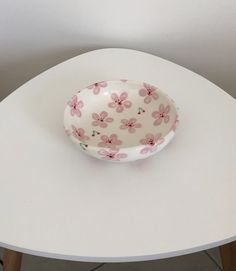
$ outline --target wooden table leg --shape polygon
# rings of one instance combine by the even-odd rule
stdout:
[[[22,253],[14,251],[7,249],[4,250],[3,261],[3,271],[20,271],[21,267]]]
[[[223,268],[224,271],[236,271],[236,241],[222,246],[220,247],[220,251]]]

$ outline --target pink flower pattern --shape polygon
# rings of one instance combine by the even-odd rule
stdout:
[[[85,130],[82,128],[77,128],[73,125],[70,127],[72,128],[72,132],[71,134],[77,139],[81,141],[84,141],[89,140],[89,137],[85,135]]]
[[[112,149],[108,150],[102,149],[98,151],[98,154],[102,156],[102,159],[113,161],[120,161],[120,159],[123,159],[127,157],[127,154],[123,153],[119,153],[119,151],[117,150],[110,150]]]
[[[117,149],[117,145],[121,145],[122,143],[122,141],[118,139],[117,135],[115,134],[111,134],[110,136],[104,135],[101,136],[101,140],[103,140],[97,145],[100,147],[107,147],[111,149]]]
[[[150,133],[149,133],[147,134],[146,134],[145,138],[141,139],[140,142],[143,146],[144,145],[146,146],[139,152],[142,154],[146,154],[150,152],[155,152],[153,151],[157,150],[158,145],[160,145],[164,142],[164,138],[163,138],[161,133],[154,135]]]
[[[103,88],[107,86],[107,83],[103,81],[101,82],[99,82],[89,86],[88,89],[92,89],[94,94],[96,95],[99,94],[101,88]]]
[[[78,101],[78,99],[76,95],[74,95],[68,103],[68,104],[70,108],[70,110],[71,116],[77,115],[75,116],[81,117],[81,113],[80,109],[84,106],[83,101]]]
[[[77,140],[77,142],[83,150],[90,150],[88,142],[91,140],[91,147],[96,145],[96,157],[107,160],[116,161],[129,157],[129,161],[133,159],[127,152],[123,150],[123,142],[127,139],[122,137],[131,133],[133,143],[137,146],[142,146],[138,149],[140,159],[144,155],[148,156],[161,148],[164,141],[168,144],[168,138],[164,138],[161,133],[162,129],[175,132],[179,122],[178,116],[174,109],[170,108],[173,102],[169,97],[170,103],[158,100],[162,95],[156,87],[143,82],[136,90],[136,98],[140,102],[137,106],[138,113],[134,107],[135,112],[127,109],[132,108],[133,96],[128,96],[130,93],[126,91],[120,91],[111,92],[106,99],[111,100],[106,102],[107,108],[102,108],[101,111],[95,112],[83,108],[88,104],[80,95],[80,91],[69,100],[66,112],[71,119],[70,126],[65,129],[67,135]],[[89,95],[97,99],[93,94],[98,95],[109,83],[105,82],[98,82],[86,88],[92,90]],[[153,133],[146,133],[142,136],[142,129],[136,130],[142,127]],[[153,131],[148,128],[150,124],[145,122],[153,121]],[[90,114],[91,120],[86,119],[85,113]],[[125,88],[127,80],[120,80]],[[121,132],[114,133],[115,125]],[[154,126],[159,126],[163,124],[163,126],[159,127],[156,132]],[[152,109],[152,106],[157,102],[156,109]],[[71,118],[75,116],[82,119]],[[121,131],[126,130],[126,132]]]
[[[143,97],[145,97],[144,100],[145,103],[148,104],[153,100],[157,100],[159,96],[158,95],[156,89],[157,91],[156,87],[153,86],[146,83],[144,83],[144,88],[140,89],[139,91],[139,95]]]
[[[121,120],[122,126],[121,124],[120,129],[128,129],[128,132],[131,133],[135,133],[136,129],[137,128],[141,128],[142,125],[139,123],[137,123],[137,119],[135,118],[132,118],[128,119],[123,119]]]
[[[156,120],[152,123],[156,126],[160,125],[162,122],[163,120],[165,124],[169,122],[169,117],[168,113],[170,112],[170,107],[169,105],[165,106],[162,104],[159,105],[159,110],[152,113],[152,117],[156,119]]]
[[[108,124],[106,123],[109,123],[113,121],[113,118],[109,117],[108,118],[108,113],[105,111],[100,112],[102,113],[96,114],[98,113],[94,113],[93,112],[92,117],[94,120],[92,123],[93,126],[100,126],[102,128],[106,128]]]
[[[116,112],[120,113],[123,112],[124,108],[129,108],[133,105],[132,104],[128,99],[127,101],[128,94],[126,92],[122,92],[120,96],[115,93],[112,93],[111,96],[111,100],[112,98],[113,102],[111,102],[107,105],[111,108],[116,108]]]

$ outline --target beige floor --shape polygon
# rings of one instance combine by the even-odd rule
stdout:
[[[220,260],[218,249],[212,249],[205,252],[201,252],[178,257],[171,258],[163,260],[152,261],[146,262],[130,263],[114,264],[106,264],[97,270],[102,271],[157,271],[218,271],[222,270]],[[84,263],[59,260],[45,258],[32,256],[28,255],[24,255],[23,260],[22,267],[22,271],[89,271],[99,265],[95,263]],[[3,249],[0,248],[0,255],[2,256]],[[0,270],[2,270],[0,265]]]

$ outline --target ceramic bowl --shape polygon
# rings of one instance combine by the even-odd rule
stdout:
[[[123,80],[117,81],[107,81],[99,82],[89,86],[84,89],[79,91],[69,100],[64,113],[64,124],[67,135],[79,146],[82,151],[96,158],[108,161],[118,161],[123,162],[146,158],[156,153],[169,143],[173,137],[179,120],[176,106],[170,98],[156,87],[147,83]]]

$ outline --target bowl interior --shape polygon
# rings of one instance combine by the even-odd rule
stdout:
[[[109,141],[118,148],[127,148],[141,145],[143,140],[148,138],[165,137],[172,129],[177,117],[177,112],[174,103],[162,92],[158,88],[146,83],[123,80],[118,81],[106,81],[94,84],[80,91],[71,98],[65,112],[65,127],[75,134],[74,139],[84,142],[90,146],[103,147],[109,146]],[[78,136],[76,137],[76,131]]]

